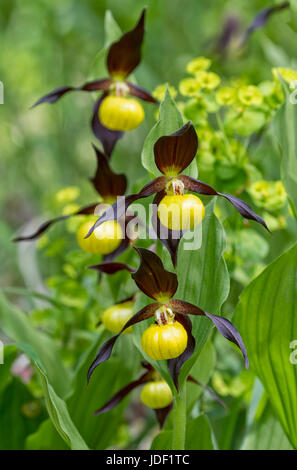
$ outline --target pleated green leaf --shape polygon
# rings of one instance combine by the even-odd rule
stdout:
[[[1,328],[8,338],[17,343],[17,345],[27,353],[27,348],[41,362],[46,373],[49,381],[57,393],[62,397],[69,391],[70,383],[70,379],[68,371],[64,367],[57,346],[53,340],[45,334],[33,327],[27,314],[23,312],[8,302],[4,295],[0,293],[0,322]]]
[[[43,421],[36,432],[29,435],[26,440],[25,447],[26,450],[70,450],[66,443],[61,437],[52,423],[51,419],[46,419],[48,420]]]
[[[243,292],[236,310],[235,323],[242,335],[249,355],[251,369],[258,375],[268,395],[273,408],[293,446],[297,448],[297,402],[296,398],[297,380],[297,367],[292,346],[297,338],[296,303],[297,295],[297,243],[292,248],[277,259],[264,270]]]
[[[97,351],[109,335],[104,329],[87,351],[77,369],[73,383],[73,392],[67,401],[67,405],[72,419],[78,429],[86,442],[91,449],[98,450],[104,449],[109,446],[114,442],[117,429],[122,418],[125,405],[129,398],[125,400],[111,411],[94,417],[94,412],[110,399],[112,395],[130,382],[135,376],[134,370],[140,364],[134,360],[134,367],[132,368],[129,359],[123,362],[122,355],[111,357],[110,360],[100,366],[94,373],[87,387],[86,385],[88,368],[95,356]],[[129,356],[129,351],[127,345],[130,338],[123,337],[122,339],[126,346],[123,353]]]
[[[275,416],[268,402],[261,414],[261,416],[256,419],[246,437],[242,450],[293,450],[279,422]]]
[[[71,450],[87,450],[88,447],[73,422],[71,418],[65,401],[58,396],[49,382],[46,374],[41,365],[35,360],[35,367],[40,377],[45,397],[46,406],[51,420],[59,434],[69,447]]]
[[[201,415],[196,418],[189,421],[187,425],[186,435],[185,450],[214,450],[214,445],[212,439],[212,434],[210,424],[208,419],[205,415]],[[151,446],[151,450],[172,450],[172,431],[161,431],[154,439]]]
[[[63,397],[70,391],[71,384],[69,374],[63,366],[56,344],[45,334],[39,331],[33,327],[28,316],[23,312],[9,303],[2,294],[0,297],[0,312],[1,328],[9,338],[16,342],[17,346],[32,360],[40,379],[44,393],[46,405],[49,415],[56,429],[68,446],[72,449],[89,449],[84,441],[73,423]]]

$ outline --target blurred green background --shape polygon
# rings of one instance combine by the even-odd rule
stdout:
[[[34,279],[34,258],[28,262],[28,246],[16,247],[11,241],[12,236],[25,224],[35,218],[40,221],[56,212],[53,202],[55,193],[64,186],[79,185],[81,189],[81,202],[93,202],[95,196],[87,180],[92,174],[95,163],[90,143],[94,140],[88,125],[93,97],[85,93],[69,94],[56,105],[43,105],[35,109],[29,109],[40,96],[61,85],[80,85],[87,79],[94,59],[104,42],[104,14],[107,9],[111,10],[123,31],[130,29],[134,24],[143,6],[148,5],[147,30],[143,51],[143,60],[136,72],[137,81],[149,90],[167,81],[175,86],[184,75],[185,64],[194,57],[206,54],[214,59],[214,70],[227,77],[246,74],[253,83],[271,77],[271,66],[292,66],[296,60],[297,51],[293,31],[287,26],[288,12],[284,11],[270,18],[265,27],[255,31],[244,48],[240,50],[233,46],[224,55],[215,53],[217,37],[223,33],[226,21],[232,22],[239,37],[260,9],[275,3],[257,0],[209,0],[205,1],[187,0],[83,0],[1,0],[0,13],[0,79],[4,84],[4,104],[0,106],[1,185],[0,190],[1,217],[0,226],[0,281],[3,286],[24,285],[23,274]],[[113,165],[116,170],[125,169],[130,179],[130,188],[134,177],[143,174],[139,158],[144,139],[154,121],[153,110],[149,104],[147,108],[148,117],[140,129],[125,135],[116,148]]]

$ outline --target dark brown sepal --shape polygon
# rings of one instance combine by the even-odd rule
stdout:
[[[172,403],[166,407],[157,409],[154,409],[160,428],[161,429],[162,429],[166,421],[169,414],[173,407],[173,403]]]
[[[129,94],[138,98],[144,101],[150,102],[156,104],[160,103],[148,92],[143,88],[135,84],[128,82],[126,82],[127,87],[128,85],[129,90]]]
[[[33,108],[37,106],[42,103],[54,103],[64,96],[67,93],[73,91],[77,91],[77,88],[69,86],[63,86],[53,90],[39,99],[32,107]]]
[[[156,300],[167,298],[171,298],[176,292],[178,285],[177,277],[175,273],[170,272],[165,269],[161,260],[157,255],[149,250],[142,248],[135,248],[140,257],[140,264],[138,270],[132,274],[132,277],[139,288],[143,292],[148,296]]]
[[[244,218],[248,219],[253,220],[261,224],[265,229],[269,231],[269,230],[264,220],[251,209],[248,204],[234,196],[218,192],[213,188],[207,184],[201,181],[195,179],[191,177],[184,175],[180,175],[179,178],[183,183],[186,190],[189,190],[203,195],[218,196],[224,197],[226,199],[233,205]]]
[[[120,262],[104,262],[99,264],[90,266],[87,268],[90,269],[95,270],[100,272],[103,273],[111,275],[117,273],[117,272],[125,270],[131,273],[135,272],[135,268],[132,267],[124,263]]]
[[[181,323],[187,332],[188,337],[188,341],[187,346],[185,350],[181,355],[176,358],[167,360],[167,363],[170,374],[177,391],[179,391],[179,374],[182,366],[193,354],[195,347],[196,342],[194,337],[192,334],[192,324],[190,319],[186,316],[182,314],[175,313],[175,320]]]
[[[185,168],[187,168],[194,158],[196,154],[198,146],[198,138],[195,129],[190,121],[177,131],[170,135],[160,137],[155,144],[154,147],[155,162],[158,168],[162,173],[171,176],[179,175]]]
[[[95,174],[90,180],[95,189],[104,199],[108,197],[116,197],[125,194],[127,186],[127,180],[125,174],[118,174],[114,173],[110,167],[108,159],[105,156],[94,144],[93,148],[96,154],[97,162],[97,166]]]
[[[146,372],[137,380],[133,381],[126,386],[124,387],[120,390],[108,400],[108,402],[104,404],[101,408],[96,411],[95,411],[94,415],[98,415],[107,412],[111,410],[115,407],[132,391],[136,388],[144,384],[149,381],[151,376],[151,372]]]
[[[108,360],[112,352],[113,347],[116,341],[123,331],[137,323],[145,320],[153,316],[155,311],[160,307],[160,302],[155,302],[146,306],[130,318],[118,334],[112,337],[103,344],[101,348],[100,348],[96,357],[89,369],[87,377],[88,383],[91,376],[96,367],[105,361]]]
[[[111,262],[119,256],[130,247],[131,242],[130,241],[128,238],[123,238],[121,241],[120,245],[113,251],[110,253],[103,256],[103,262]]]
[[[113,82],[112,80],[108,78],[104,78],[104,79],[95,80],[90,82],[85,83],[85,84],[78,88],[77,89],[77,90],[82,91],[86,91],[90,92],[95,91],[108,91]]]
[[[173,311],[180,314],[187,315],[191,314],[192,315],[198,315],[205,316],[205,312],[201,309],[188,302],[180,300],[173,299],[169,301],[169,304]]]
[[[199,381],[194,378],[195,377],[189,376],[187,378],[188,383],[189,382],[194,383],[199,386],[205,391],[221,406],[225,409],[227,409],[227,407],[225,403],[219,398],[211,388],[203,384]]]
[[[111,45],[107,57],[107,68],[111,77],[124,79],[133,72],[133,71],[139,64],[141,60],[141,48],[144,35],[144,27],[146,10],[144,8],[139,19],[134,29],[126,33],[116,42]]]
[[[60,216],[52,219],[43,223],[33,234],[25,236],[21,236],[14,239],[12,240],[15,242],[27,241],[31,241],[36,239],[40,237],[44,232],[54,224],[57,222],[61,221],[66,220],[71,217],[79,215],[89,215],[94,214],[95,209],[98,208],[99,204],[95,203],[84,207],[73,213],[72,214]]]
[[[105,93],[94,103],[93,113],[91,121],[91,127],[95,136],[102,144],[104,151],[105,155],[110,158],[115,145],[120,138],[124,135],[124,131],[114,131],[107,128],[100,121],[98,112],[103,99],[108,95]]]
[[[128,196],[118,198],[117,202],[116,202],[98,219],[94,225],[90,230],[86,237],[90,236],[94,229],[103,223],[110,220],[117,220],[124,215],[128,207],[134,202],[139,199],[148,197],[156,193],[161,191],[165,188],[166,184],[166,177],[162,176],[155,179],[142,188],[137,194],[133,194]]]
[[[112,79],[106,78],[105,79],[101,79],[86,83],[80,87],[76,87],[66,86],[58,87],[39,99],[32,107],[35,107],[40,104],[45,102],[50,103],[54,103],[64,96],[67,93],[73,91],[90,91],[88,92],[97,91],[108,91],[112,83]]]

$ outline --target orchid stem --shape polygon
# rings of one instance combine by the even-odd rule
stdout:
[[[172,450],[185,450],[186,426],[186,388],[185,384],[178,395],[177,393],[175,397],[174,408],[174,416],[173,433]]]

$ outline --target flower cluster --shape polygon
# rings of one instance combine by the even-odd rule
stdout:
[[[219,197],[228,202],[230,213],[236,210],[244,220],[256,222],[269,231],[266,222],[243,200],[233,194],[245,193],[260,209],[271,212],[281,210],[286,204],[286,193],[280,181],[270,182],[262,180],[261,171],[248,160],[249,144],[258,136],[283,100],[283,94],[279,76],[289,82],[295,75],[287,69],[274,70],[274,80],[264,82],[256,86],[241,80],[225,83],[211,68],[211,60],[205,57],[197,58],[188,63],[186,69],[189,76],[179,83],[179,93],[183,98],[178,104],[186,123],[169,135],[161,135],[154,144],[154,160],[160,174],[134,194],[126,195],[127,183],[126,175],[113,172],[110,162],[115,144],[124,132],[137,128],[145,117],[141,103],[130,96],[154,103],[163,98],[167,86],[161,84],[152,94],[127,80],[139,63],[144,32],[145,9],[135,27],[110,46],[107,55],[107,66],[109,77],[89,82],[78,88],[61,87],[41,98],[36,104],[44,102],[54,103],[70,91],[100,91],[101,95],[95,103],[92,119],[92,128],[96,137],[102,142],[103,152],[94,146],[97,163],[96,171],[90,181],[98,196],[97,202],[81,207],[72,204],[79,196],[79,190],[74,187],[65,188],[56,195],[57,204],[66,204],[63,214],[45,222],[32,234],[19,237],[15,241],[35,240],[55,223],[75,218],[80,222],[75,228],[77,241],[82,250],[93,255],[102,255],[99,263],[88,267],[93,270],[109,275],[127,270],[139,290],[150,299],[145,307],[134,314],[135,294],[104,309],[100,321],[106,330],[114,334],[100,348],[88,371],[88,382],[97,367],[109,359],[116,341],[124,333],[133,333],[133,326],[145,320],[155,319],[141,336],[141,351],[147,360],[166,360],[174,388],[179,391],[179,374],[182,366],[194,353],[196,343],[189,316],[198,316],[211,321],[223,337],[237,345],[244,357],[246,369],[249,365],[247,352],[240,334],[232,323],[217,312],[209,313],[197,306],[174,297],[178,288],[178,278],[174,272],[166,270],[161,259],[153,250],[138,247],[130,251],[141,259],[138,268],[115,259],[136,241],[127,231],[127,224],[136,217],[127,210],[135,201],[153,196],[154,210],[152,220],[153,232],[170,253],[173,266],[177,266],[179,243],[186,232],[202,225],[205,213],[204,197]],[[144,404],[156,410],[158,421],[163,424],[172,406],[173,390],[147,361],[144,365],[146,371],[140,378],[124,387],[95,413],[100,414],[113,408],[134,388],[142,385],[141,399]],[[244,256],[252,258],[245,247],[262,239],[256,231],[247,233],[243,223],[239,230],[234,230],[229,239],[226,257],[236,264],[239,242]],[[188,167],[196,159],[203,178],[198,180],[187,174]],[[233,269],[238,280],[245,278],[236,265]],[[172,96],[178,96],[174,87],[168,87]],[[262,244],[259,259],[267,254]],[[192,376],[187,379],[200,385]]]
[[[175,387],[179,389],[179,372],[184,362],[190,358],[194,351],[196,342],[192,332],[192,323],[187,315],[204,316],[211,320],[220,333],[227,339],[239,347],[245,359],[246,369],[249,364],[246,350],[240,335],[234,325],[224,317],[208,313],[193,304],[182,300],[172,299],[178,288],[177,275],[165,269],[160,258],[152,251],[141,248],[136,248],[141,261],[137,270],[123,264],[121,268],[132,272],[132,277],[140,290],[154,301],[133,315],[124,325],[119,332],[104,343],[90,367],[88,373],[88,380],[99,365],[109,359],[116,341],[123,332],[138,323],[153,317],[156,322],[143,332],[141,342],[143,351],[147,357],[156,360],[168,360],[168,367]]]

